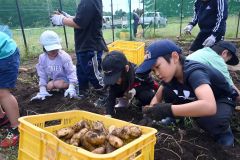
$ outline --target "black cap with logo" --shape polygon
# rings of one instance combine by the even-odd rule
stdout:
[[[128,61],[124,54],[122,52],[118,51],[111,51],[110,53],[106,55],[102,62],[102,67],[104,75],[103,80],[105,85],[112,85],[116,83],[121,76],[122,72],[123,70],[124,72],[125,67],[128,63]]]

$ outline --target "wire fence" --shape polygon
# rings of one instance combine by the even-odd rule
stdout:
[[[182,33],[183,27],[185,27],[191,19],[193,12],[194,0],[102,0],[103,4],[103,34],[107,44],[119,39],[143,41],[146,39],[159,38],[174,38],[183,36]],[[74,38],[73,29],[69,27],[53,27],[49,19],[52,13],[58,9],[65,11],[71,15],[75,15],[76,9],[80,1],[81,0],[15,0],[11,1],[7,0],[1,0],[0,13],[0,24],[9,25],[13,32],[13,37],[20,49],[23,57],[28,57],[35,56],[41,53],[42,49],[39,43],[39,37],[44,30],[53,30],[59,34],[62,39],[63,47],[70,52],[74,52]],[[228,39],[239,39],[240,37],[239,29],[240,11],[240,0],[228,0],[228,11],[229,13],[227,21],[227,29],[225,37]],[[139,15],[141,24],[138,27],[138,31],[136,37],[133,37],[133,12],[135,12]],[[195,27],[191,37],[183,37],[192,41],[200,29]],[[152,21],[148,22],[150,18]]]

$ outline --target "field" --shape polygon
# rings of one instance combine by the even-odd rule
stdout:
[[[42,49],[39,43],[39,38],[42,32],[48,29],[49,30],[53,30],[58,33],[62,40],[62,45],[66,50],[66,45],[63,27],[49,27],[45,28],[32,28],[26,29],[24,30],[27,44],[28,48],[28,53],[25,49],[24,42],[22,35],[22,33],[20,29],[13,30],[13,37],[14,39],[17,43],[21,51],[21,56],[24,60],[28,60],[28,58],[35,57],[41,53]],[[155,29],[155,33],[153,28],[146,28],[145,31],[145,37],[143,37],[143,31],[141,26],[138,27],[138,35],[136,39],[138,41],[144,41],[148,39],[164,38],[168,38],[175,39],[180,35],[180,20],[175,18],[169,18],[168,23],[166,27],[160,28]],[[237,27],[237,16],[229,16],[227,23],[226,39],[230,38],[234,38],[236,37]],[[74,38],[73,29],[69,27],[66,27],[66,33],[68,44],[68,51],[70,52],[74,52]],[[106,43],[111,43],[113,41],[112,30],[110,29],[105,29],[104,31],[103,29],[103,34],[106,41]],[[199,30],[200,29],[196,26],[193,30],[191,36],[183,37],[185,39],[189,41],[192,41],[197,34]],[[190,18],[185,18],[184,20],[183,18],[182,30],[188,24],[186,23],[190,21]],[[115,35],[122,29],[114,29],[114,36],[115,40],[120,39]],[[240,32],[239,30],[238,37],[239,39],[240,37]]]

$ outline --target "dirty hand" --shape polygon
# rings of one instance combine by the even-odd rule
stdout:
[[[183,30],[185,34],[191,34],[191,31],[193,27],[193,25],[187,25]]]
[[[45,100],[47,96],[52,96],[52,94],[49,94],[47,91],[45,86],[40,86],[40,90],[38,94],[37,92],[37,95],[35,97],[31,98],[30,102],[31,101],[36,100]]]
[[[65,97],[67,97],[69,95],[70,98],[76,97],[77,96],[76,91],[74,84],[69,84],[69,88],[65,91],[64,96]]]
[[[210,47],[214,45],[216,40],[215,36],[212,35],[210,36],[204,41],[202,45],[206,47]]]
[[[144,106],[142,110],[144,112],[142,113],[146,115],[146,116],[151,118],[155,120],[160,120],[167,117],[173,117],[172,109],[171,108],[172,104],[170,103],[159,103],[157,104],[156,104],[152,106]]]
[[[66,17],[62,14],[53,14],[50,19],[53,25],[56,26],[63,26],[64,24],[63,23],[63,19]]]

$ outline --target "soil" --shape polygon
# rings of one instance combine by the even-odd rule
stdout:
[[[232,125],[233,132],[235,136],[235,147],[229,148],[224,148],[218,145],[204,132],[192,123],[191,119],[187,119],[184,126],[174,126],[166,127],[159,125],[153,126],[158,129],[157,138],[157,142],[155,146],[155,159],[158,160],[235,160],[240,159],[240,112],[236,111],[233,116]],[[28,61],[27,64],[21,65],[28,70],[20,70],[20,74],[18,78],[17,87],[13,92],[17,99],[20,107],[21,116],[56,112],[76,109],[77,110],[84,110],[100,114],[104,114],[104,108],[98,108],[93,105],[93,102],[98,98],[95,93],[91,93],[89,98],[84,100],[69,99],[63,97],[63,92],[53,92],[53,96],[46,99],[46,100],[39,102],[30,102],[31,97],[35,96],[38,91],[38,81],[36,72],[34,67],[38,59],[33,59],[32,61]],[[136,123],[141,119],[141,115],[135,105],[118,111],[118,116],[117,118]],[[231,72],[235,82],[240,90],[239,80],[240,72],[237,70]],[[74,60],[75,62],[75,58],[73,55]]]

